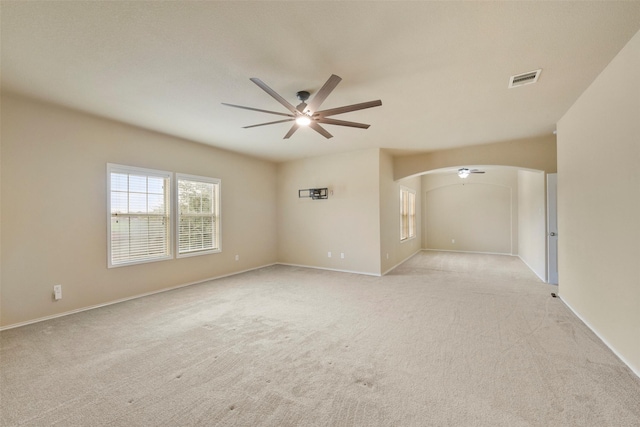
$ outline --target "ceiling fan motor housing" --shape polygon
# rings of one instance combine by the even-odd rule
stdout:
[[[298,91],[296,94],[297,98],[302,102],[306,102],[306,100],[308,100],[310,96],[310,93],[307,91]]]

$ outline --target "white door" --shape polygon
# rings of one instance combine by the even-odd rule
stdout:
[[[547,264],[548,272],[548,283],[553,284],[558,284],[558,240],[557,217],[557,174],[547,174],[547,222],[548,260]]]

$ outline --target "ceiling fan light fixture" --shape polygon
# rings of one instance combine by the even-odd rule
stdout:
[[[462,168],[458,170],[458,176],[463,179],[467,178],[470,174],[470,170],[466,168]]]
[[[305,115],[300,115],[295,120],[298,125],[303,126],[307,126],[311,123],[311,119],[309,116]]]

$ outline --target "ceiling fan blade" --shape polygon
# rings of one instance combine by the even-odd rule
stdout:
[[[253,125],[242,127],[245,129],[262,126],[267,125],[275,124],[280,123],[288,122],[296,120],[293,118],[289,118],[291,119],[287,119],[270,122]]]
[[[312,100],[308,105],[308,108],[312,113],[316,111],[328,96],[342,80],[339,76],[332,74],[322,87],[316,94]]]
[[[347,121],[333,119],[329,118],[321,117],[316,120],[319,123],[329,124],[336,125],[352,127],[358,128],[367,129],[371,126],[367,124],[365,124]]]
[[[372,101],[346,106],[330,109],[319,111],[314,114],[314,116],[325,117],[344,113],[354,111],[380,106],[382,105],[381,99],[380,100]]]
[[[310,127],[322,135],[326,137],[324,138],[332,138],[332,135],[318,124],[317,122],[313,121],[312,120],[309,126]]]
[[[305,108],[307,107],[307,105],[303,100],[297,107],[296,105],[296,110],[300,112],[301,113],[303,113]]]
[[[223,105],[232,107],[237,108],[255,111],[284,116],[290,117],[294,116],[291,114],[272,111],[260,109],[249,107],[231,104],[226,103],[222,103]]]
[[[261,88],[280,103],[286,108],[294,114],[298,113],[297,112],[296,108],[263,82],[257,78],[251,78],[249,79]]]
[[[296,131],[299,127],[300,126],[296,123],[294,123],[294,124],[290,130],[287,133],[284,137],[283,139],[287,139],[291,137]]]

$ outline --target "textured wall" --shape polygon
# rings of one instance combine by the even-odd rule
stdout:
[[[559,288],[562,299],[567,302],[640,376],[640,244],[640,122],[640,33],[637,33],[569,110],[558,124],[558,216]]]
[[[276,262],[275,203],[276,166],[271,163],[246,157],[54,106],[14,96],[2,96],[2,207],[2,255],[1,262],[2,296],[1,325],[5,326],[79,309],[269,264]],[[222,253],[107,269],[106,163],[113,163],[214,177],[222,179]],[[63,300],[52,301],[53,284],[63,285]],[[236,253],[241,259],[235,262]]]
[[[419,154],[394,157],[394,178],[399,179],[433,170],[466,165],[486,165],[507,166],[544,171],[548,173],[553,173],[557,171],[556,148],[556,139],[554,135],[548,135],[535,138],[492,143],[452,149],[448,149]]]
[[[520,170],[518,174],[518,255],[536,274],[541,280],[546,281],[546,217],[545,176],[544,172],[526,171]]]
[[[424,222],[423,247],[429,249],[510,254],[517,254],[518,244],[518,191],[517,170],[513,168],[494,168],[485,168],[486,174],[473,174],[464,180],[458,177],[455,171],[427,174],[422,177],[422,187],[425,198],[423,216]]]
[[[369,149],[348,153],[310,158],[278,164],[278,261],[285,263],[371,274],[380,274],[380,198],[379,161],[380,149]],[[298,189],[319,188],[327,187],[332,192],[326,200],[314,200],[298,197]],[[328,252],[333,253],[329,259]],[[344,252],[344,258],[339,257]]]
[[[393,182],[393,157],[382,149],[380,160],[380,233],[381,237],[380,258],[383,274],[413,255],[422,248],[422,204],[421,177],[415,177]],[[401,185],[416,191],[416,238],[400,241],[400,189]]]

